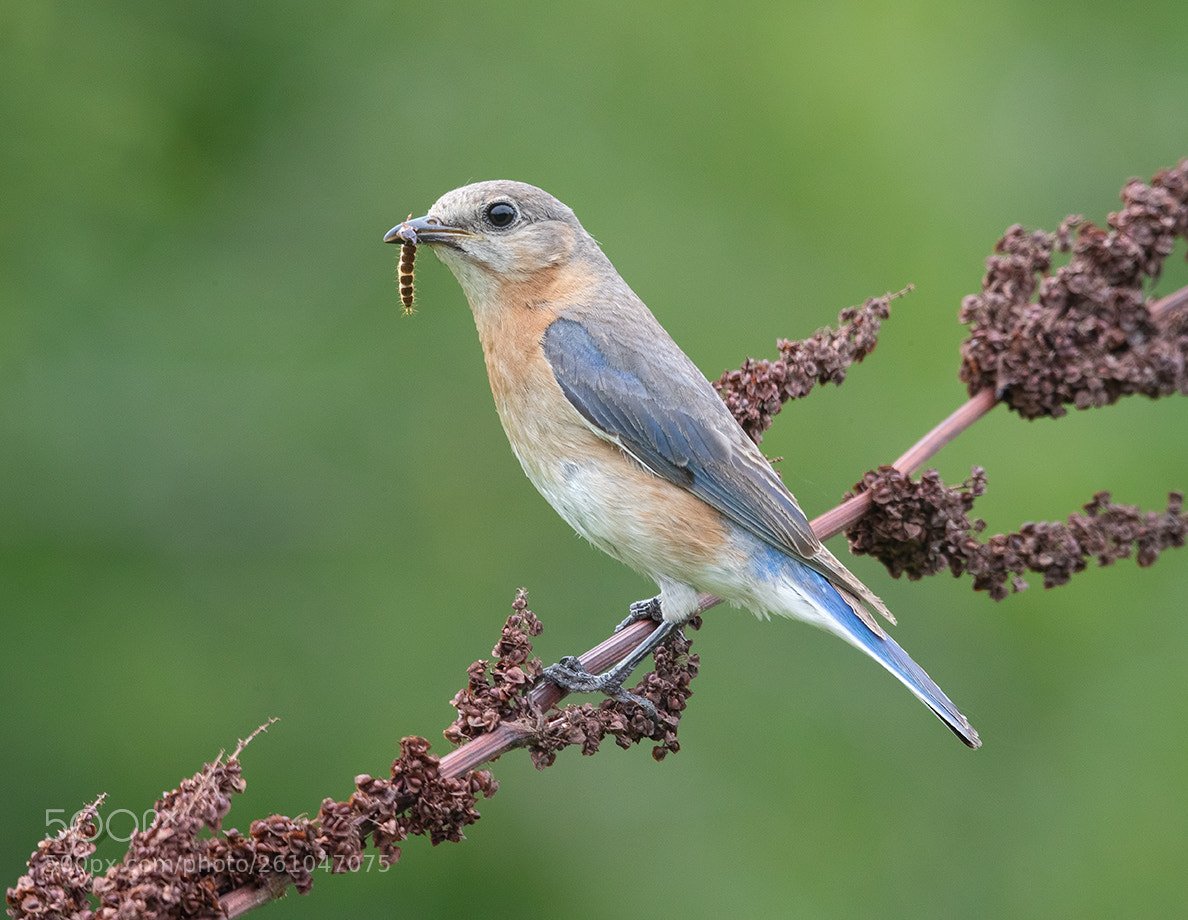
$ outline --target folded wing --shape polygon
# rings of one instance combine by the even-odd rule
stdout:
[[[798,503],[698,369],[653,320],[647,329],[636,328],[637,339],[628,343],[594,318],[562,315],[547,328],[542,341],[544,353],[566,398],[596,430],[654,473],[696,495],[738,525],[775,548],[796,555],[840,587],[844,587],[894,622],[884,604],[821,545]],[[874,632],[882,632],[869,615],[862,617]]]

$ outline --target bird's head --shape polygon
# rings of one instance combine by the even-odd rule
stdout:
[[[384,237],[384,242],[428,244],[457,277],[473,307],[509,284],[532,285],[566,264],[580,251],[594,245],[569,207],[537,187],[515,181],[493,180],[462,186],[441,196],[423,217],[411,218],[392,228]]]

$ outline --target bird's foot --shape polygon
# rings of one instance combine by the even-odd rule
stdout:
[[[637,601],[630,605],[628,616],[617,625],[614,631],[619,632],[637,621],[648,619],[660,622],[662,618],[660,595],[649,599]]]
[[[621,668],[616,668],[598,675],[593,674],[585,669],[578,658],[573,656],[566,656],[559,662],[545,668],[542,673],[543,678],[569,692],[600,692],[621,703],[628,703],[640,706],[651,720],[657,721],[657,712],[653,702],[643,697],[625,690],[622,685],[629,672],[623,674]]]
[[[657,710],[652,702],[641,696],[624,690],[623,685],[635,668],[675,631],[679,629],[679,624],[661,619],[656,627],[623,661],[603,674],[593,675],[583,666],[578,658],[568,656],[559,662],[544,669],[542,676],[559,687],[571,692],[600,692],[622,703],[630,703],[641,707],[650,719],[657,722]],[[632,605],[632,613],[638,606],[642,612],[654,603],[657,610],[660,606],[658,598],[640,605]]]

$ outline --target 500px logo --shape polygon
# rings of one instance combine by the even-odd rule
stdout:
[[[148,828],[158,818],[155,809],[149,809],[139,815],[125,808],[119,808],[107,812],[95,814],[90,818],[95,828],[94,833],[84,839],[93,842],[103,838],[122,843],[129,843],[134,835]],[[45,821],[47,829],[54,831],[64,830],[74,825],[83,813],[81,809],[68,817],[65,809],[58,808],[45,810]]]

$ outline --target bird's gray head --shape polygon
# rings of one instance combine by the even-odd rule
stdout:
[[[473,306],[493,290],[510,282],[523,284],[537,281],[543,273],[568,263],[576,254],[598,250],[569,207],[539,188],[515,181],[491,180],[460,187],[441,196],[424,217],[408,219],[389,231],[384,242],[429,244],[458,278]]]

